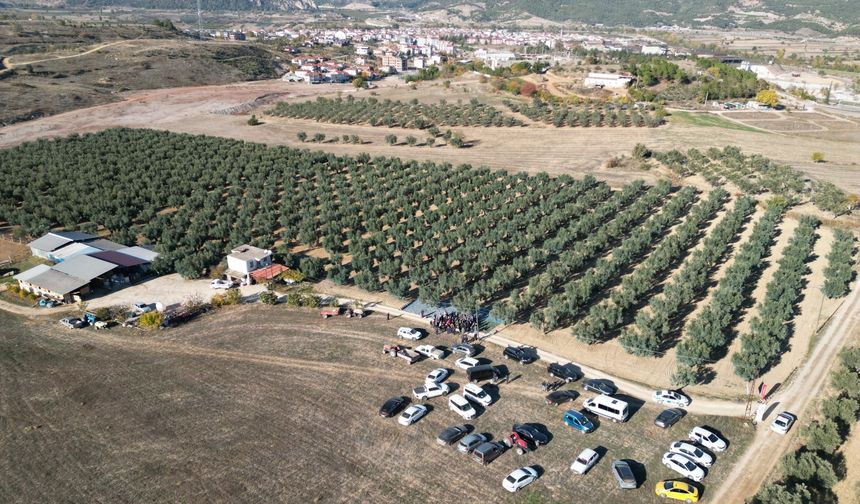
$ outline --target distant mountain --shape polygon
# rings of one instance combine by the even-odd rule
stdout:
[[[318,8],[314,0],[202,0],[202,9],[207,10],[246,11],[262,10],[267,11],[290,10],[312,10]],[[196,0],[66,0],[66,4],[72,6],[98,8],[116,6],[157,9],[196,10],[197,6]]]

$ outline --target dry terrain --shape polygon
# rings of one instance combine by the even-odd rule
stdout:
[[[0,128],[0,148],[35,139],[94,131],[116,126],[157,128],[180,132],[215,135],[267,143],[317,148],[340,154],[353,154],[362,151],[375,155],[389,155],[413,159],[480,165],[519,171],[580,174],[590,173],[617,185],[638,176],[653,181],[653,175],[630,168],[607,168],[604,161],[615,156],[628,155],[638,142],[660,150],[736,145],[748,153],[759,153],[802,169],[817,177],[831,181],[852,192],[860,193],[860,168],[855,164],[860,155],[860,145],[851,131],[803,134],[797,133],[760,133],[679,122],[658,128],[556,128],[535,125],[521,128],[458,128],[473,145],[469,148],[388,146],[384,141],[385,134],[393,133],[402,138],[410,134],[422,135],[415,130],[381,128],[359,125],[340,125],[282,118],[262,117],[264,124],[253,128],[246,125],[248,114],[234,115],[222,113],[231,110],[252,111],[255,100],[272,96],[307,99],[320,95],[333,96],[350,93],[381,98],[446,97],[450,102],[475,96],[485,99],[485,89],[475,81],[467,79],[445,90],[439,83],[421,84],[415,92],[396,78],[380,82],[378,89],[357,91],[349,86],[304,84],[269,81],[214,86],[166,89],[128,93],[123,101],[76,111]],[[319,131],[331,139],[334,135],[355,134],[365,140],[365,145],[325,144],[303,144],[295,138],[298,131],[305,131],[311,136]],[[824,151],[828,163],[813,164],[809,158],[814,151]],[[256,109],[258,116],[271,105],[263,104]],[[496,103],[500,98],[490,96],[488,100]]]
[[[625,425],[603,422],[593,434],[581,435],[560,424],[563,409],[546,406],[537,384],[546,379],[542,364],[510,367],[515,380],[492,391],[499,399],[471,422],[477,430],[499,436],[516,420],[543,424],[553,436],[549,444],[523,457],[507,452],[486,468],[433,440],[448,425],[460,423],[442,399],[431,399],[429,415],[410,428],[376,416],[379,405],[388,397],[409,392],[429,370],[440,365],[453,369],[453,357],[437,363],[423,361],[410,366],[378,352],[400,323],[377,314],[361,320],[339,318],[322,321],[318,314],[249,304],[208,315],[181,328],[152,333],[121,329],[101,331],[61,329],[53,320],[27,320],[0,312],[0,323],[8,329],[0,335],[0,384],[3,390],[0,428],[7,457],[0,457],[0,500],[7,502],[233,502],[433,502],[466,500],[478,495],[503,503],[515,500],[500,488],[500,481],[513,467],[539,465],[544,475],[526,491],[532,502],[653,502],[653,484],[672,475],[658,460],[670,441],[684,436],[693,424],[708,424],[723,432],[732,442],[703,481],[706,496],[724,477],[752,434],[737,418],[689,416],[667,432],[652,426],[656,406],[633,401],[635,413]],[[614,458],[630,458],[640,462],[640,489],[622,492],[615,486],[607,465]],[[568,468],[576,453],[589,446],[604,453],[598,465],[585,477],[573,477]],[[491,344],[480,357],[500,361],[500,350]],[[451,336],[429,336],[428,343],[451,344]],[[456,371],[450,381],[463,386],[462,371]]]

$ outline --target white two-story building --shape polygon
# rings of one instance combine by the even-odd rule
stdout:
[[[272,265],[273,261],[272,251],[245,244],[231,250],[231,252],[227,257],[227,269],[225,274],[229,280],[235,281],[247,285],[251,283],[251,273]]]

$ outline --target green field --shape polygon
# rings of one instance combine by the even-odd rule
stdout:
[[[671,112],[669,119],[670,123],[686,124],[705,127],[714,127],[759,133],[765,133],[764,131],[737,123],[716,115],[707,113],[693,113],[681,111]]]

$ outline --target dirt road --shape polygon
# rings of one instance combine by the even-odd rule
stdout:
[[[827,382],[832,364],[848,339],[855,338],[860,330],[860,283],[859,281],[819,338],[817,344],[795,376],[790,386],[782,390],[770,407],[777,411],[785,410],[797,414],[802,424],[809,407],[818,403],[818,395]],[[729,475],[726,481],[713,495],[711,502],[739,503],[752,496],[769,477],[785,452],[792,445],[794,436],[800,431],[797,425],[789,435],[781,436],[769,430],[769,422],[765,421],[759,428],[750,446]]]
[[[69,59],[87,55],[108,47],[132,42],[134,40],[122,40],[98,45],[84,52],[61,56],[57,56],[27,61],[13,61],[8,57],[4,59],[4,65],[10,68],[35,64],[56,60],[65,59]]]

